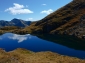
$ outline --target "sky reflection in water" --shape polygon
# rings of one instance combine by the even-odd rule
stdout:
[[[31,34],[21,35],[9,33],[7,33],[0,36],[0,48],[3,48],[7,51],[11,51],[17,48],[24,48],[35,52],[44,51],[49,51],[56,52],[60,54],[71,56],[77,57],[80,58],[85,58],[85,51],[82,51],[69,48],[60,44],[55,43],[50,41],[44,40],[40,38],[36,37],[38,36],[29,35]]]

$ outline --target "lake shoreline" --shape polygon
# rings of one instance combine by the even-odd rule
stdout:
[[[62,55],[48,51],[44,52],[36,52],[36,53],[25,49],[19,48],[16,49],[12,51],[6,52],[5,50],[1,49],[0,50],[0,63],[5,63],[6,62],[13,63],[17,62],[24,63],[85,63],[85,60],[84,59],[80,59],[75,57],[71,57]],[[43,59],[43,60],[42,61],[42,59]],[[69,60],[69,61],[68,62],[68,60]]]
[[[35,58],[35,60],[34,59],[29,60],[29,61],[34,60],[35,61],[37,59],[37,57],[39,58],[40,57],[40,59],[42,59],[41,56],[38,56],[36,57],[35,54],[38,55],[37,53],[39,53],[41,55],[41,54],[44,55],[45,54],[45,55],[48,55],[48,54],[52,53],[54,57],[54,59],[52,61],[50,59],[52,59],[53,57],[50,58],[47,58],[51,56],[43,57],[43,58],[46,58],[46,61],[49,60],[49,63],[56,63],[57,62],[58,63],[59,60],[61,63],[65,61],[65,63],[67,62],[67,63],[70,63],[67,61],[67,58],[68,60],[71,60],[72,63],[74,62],[74,63],[78,63],[78,62],[85,63],[85,60],[81,58],[80,60],[79,58],[73,57],[72,56],[67,56],[67,55],[57,54],[58,52],[55,53],[50,51],[48,52],[48,51],[45,51],[45,52],[32,52],[32,51],[29,51],[29,49],[26,50],[26,49],[21,49],[21,48],[19,48],[18,49],[17,48],[16,49],[8,52],[7,52],[4,50],[4,52],[3,52],[3,49],[0,49],[1,52],[0,54],[2,55],[2,53],[5,53],[2,57],[3,57],[3,60],[8,60],[12,62],[13,60],[10,60],[10,58],[9,59],[7,59],[9,57],[9,53],[10,53],[11,56],[13,56],[13,58],[16,58],[15,56],[18,56],[19,53],[19,57],[17,57],[19,61],[21,61],[20,56],[21,56],[21,58],[23,58],[24,60],[23,61],[25,61],[25,59],[23,57],[24,57],[24,55],[28,55],[29,52],[34,53],[32,56],[33,58]],[[54,40],[54,38],[55,36],[53,37],[53,36],[50,37],[50,36],[49,37],[44,35],[40,35],[38,36],[38,35],[33,35],[46,40],[47,39],[47,41],[51,41],[51,40]],[[4,56],[5,54],[8,54],[7,56],[8,56],[8,57],[4,58],[5,56]],[[28,58],[31,58],[31,57],[28,57],[26,56],[26,59]],[[22,62],[25,63],[28,62],[28,60],[26,60],[26,62]],[[48,38],[50,38],[50,40],[48,40]],[[47,63],[47,62],[43,62],[43,63]],[[63,36],[60,36],[60,37],[63,37]],[[1,62],[1,63],[4,63],[4,62]],[[42,62],[39,62],[39,63],[42,63]],[[56,43],[56,41],[54,41]],[[11,52],[13,52],[12,54]],[[16,53],[18,53],[17,55]],[[21,55],[23,55],[22,57]],[[2,59],[0,59],[1,61]],[[54,59],[56,59],[55,61]],[[58,61],[56,61],[58,59]],[[29,63],[31,63],[30,61]],[[58,38],[59,36],[57,37]],[[48,37],[48,38],[45,37]],[[17,51],[17,52],[14,51]],[[38,63],[38,62],[35,62]],[[58,40],[56,39],[56,40]],[[22,51],[24,51],[22,52]],[[63,58],[61,59],[61,58]],[[77,61],[79,61],[77,62]],[[11,63],[9,62],[9,63]],[[10,32],[9,33],[10,33]],[[64,37],[65,38],[65,37]],[[60,40],[59,40],[60,41]],[[78,40],[79,41],[79,40]],[[61,42],[60,42],[61,43]],[[71,42],[72,43],[72,42]],[[78,42],[79,43],[79,42]],[[64,43],[65,44],[65,43]],[[70,44],[71,45],[71,44]],[[85,49],[84,49],[85,50]],[[65,51],[65,50],[64,50]],[[29,52],[28,51],[29,51]],[[38,61],[38,60],[37,61]],[[50,61],[51,61],[51,62]],[[21,63],[21,62],[20,62]]]

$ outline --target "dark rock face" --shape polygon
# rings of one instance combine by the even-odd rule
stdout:
[[[68,29],[66,33],[72,35],[85,39],[85,34],[84,36],[85,32],[85,15],[82,15],[79,21],[81,21],[79,23],[72,27],[73,28]]]
[[[13,19],[10,21],[8,21],[0,20],[0,25],[1,27],[6,26],[13,26],[24,27],[29,26],[31,23],[31,21],[26,21],[19,19],[13,18],[15,19]]]
[[[85,23],[85,15],[83,15],[82,17],[81,15],[80,21],[84,21]]]

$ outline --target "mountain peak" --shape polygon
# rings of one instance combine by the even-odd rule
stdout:
[[[18,20],[20,19],[14,18],[11,20]]]
[[[26,21],[19,19],[15,18],[10,21],[0,20],[0,26],[3,26],[1,27],[6,26],[14,26],[25,27],[30,25],[31,21]]]

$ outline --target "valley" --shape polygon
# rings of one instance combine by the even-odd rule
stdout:
[[[15,18],[9,21],[4,20],[0,20],[0,54],[0,63],[85,63],[85,0],[72,0],[71,2],[53,12],[49,13],[46,17],[42,18],[41,20],[31,21],[34,18],[29,18],[32,19],[30,20],[24,20]],[[19,11],[20,10],[21,12],[15,13],[11,12],[11,14],[13,13],[13,15],[24,13],[34,13],[28,9],[23,9],[28,7],[26,4],[26,7],[22,5],[20,5],[16,3],[14,3],[15,8],[14,6],[13,8],[11,7],[9,8],[4,12],[9,11],[10,11],[14,9]],[[46,10],[44,10],[44,11],[40,13],[46,13]],[[46,4],[42,4],[45,6],[46,6]],[[28,15],[26,16],[30,16],[32,15]],[[21,11],[25,11],[25,12],[23,12]],[[30,11],[28,12],[26,12],[26,11]],[[17,6],[19,7],[16,7]],[[24,15],[23,16],[24,18]]]

